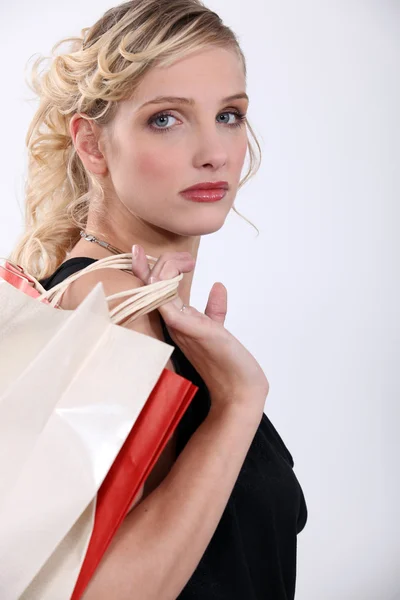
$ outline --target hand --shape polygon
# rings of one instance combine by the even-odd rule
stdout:
[[[183,302],[179,296],[158,308],[167,326],[171,337],[202,377],[210,393],[212,404],[223,408],[238,404],[245,404],[248,411],[263,411],[265,400],[269,390],[269,383],[261,367],[250,352],[224,327],[227,310],[227,290],[222,283],[216,281],[211,288],[204,314],[191,306],[186,306],[182,313],[181,309]],[[132,259],[132,273],[147,285],[156,281],[170,279],[180,274],[192,271],[196,262],[189,252],[167,252],[161,255],[151,270],[142,246],[138,246],[138,256]]]

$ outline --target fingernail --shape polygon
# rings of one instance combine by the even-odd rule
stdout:
[[[156,277],[154,276],[150,276],[149,279],[149,283],[151,284],[155,282],[156,282]]]
[[[132,258],[137,258],[139,251],[138,245],[136,244],[132,246]]]

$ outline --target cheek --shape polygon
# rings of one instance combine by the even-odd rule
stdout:
[[[236,177],[236,185],[238,185],[243,174],[243,167],[245,162],[246,156],[248,149],[248,140],[247,135],[244,140],[235,147],[235,151],[231,158],[232,162],[232,166],[235,179]]]
[[[248,147],[248,136],[246,131],[246,135],[244,137],[241,150],[241,157],[242,161],[244,161]]]
[[[248,139],[246,135],[241,142],[236,148],[236,150],[234,156],[234,160],[236,167],[241,167],[243,164],[245,160],[246,155],[248,148]]]
[[[166,177],[171,176],[171,169],[173,169],[174,160],[171,153],[165,151],[158,153],[153,150],[153,151],[139,153],[135,158],[134,162],[136,171],[140,178],[151,179],[154,184],[155,178],[161,178],[165,181]]]

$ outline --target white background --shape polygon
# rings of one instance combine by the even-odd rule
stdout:
[[[294,457],[295,471],[305,493],[309,512],[308,523],[298,539],[298,567],[296,600],[400,600],[399,451],[399,263],[400,55],[400,3],[395,0],[333,1],[208,0],[207,4],[237,33],[248,62],[249,119],[261,142],[264,160],[257,176],[238,193],[235,206],[261,229],[257,239],[253,228],[232,212],[222,230],[202,239],[192,291],[192,304],[203,311],[212,282],[221,280],[228,289],[229,308],[226,327],[250,349],[266,372],[271,387],[265,409]],[[0,199],[0,256],[8,255],[22,227],[23,190],[26,166],[25,136],[36,105],[24,80],[25,64],[34,53],[50,55],[51,48],[60,38],[80,34],[81,29],[92,24],[112,5],[104,0],[56,2],[21,0],[0,5],[1,90],[0,107],[2,125]]]

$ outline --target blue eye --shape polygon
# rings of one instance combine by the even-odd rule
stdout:
[[[169,117],[176,118],[171,113],[167,112],[162,112],[155,115],[149,119],[147,123],[150,128],[151,129],[156,132],[165,133],[171,130],[173,127],[157,127],[153,124],[159,119],[164,119]],[[235,115],[237,120],[233,123],[226,123],[230,128],[243,126],[247,116],[239,111],[227,111],[219,114],[222,115]]]
[[[160,113],[151,118],[148,122],[148,123],[151,127],[151,129],[158,131],[164,131],[167,129],[171,129],[169,128],[164,127],[158,128],[160,127],[154,127],[153,125],[157,120],[162,119],[168,119],[168,117],[176,118],[172,115],[172,114],[164,112],[165,113]]]

